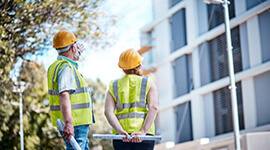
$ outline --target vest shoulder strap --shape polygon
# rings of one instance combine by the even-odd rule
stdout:
[[[110,92],[115,100],[116,102],[116,110],[121,110],[121,109],[137,107],[142,108],[146,108],[147,106],[147,100],[146,102],[148,92],[150,87],[150,85],[152,81],[152,77],[145,76],[141,78],[141,85],[139,98],[140,100],[139,102],[127,103],[121,103],[120,100],[118,93],[118,85],[119,79],[112,81],[111,80],[110,87]]]

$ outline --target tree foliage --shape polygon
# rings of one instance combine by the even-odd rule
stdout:
[[[23,92],[24,104],[24,115],[25,149],[59,149],[63,148],[63,143],[57,131],[51,127],[48,111],[48,106],[43,104],[47,100],[46,72],[43,66],[34,62],[30,63],[25,58],[26,55],[31,55],[41,54],[46,50],[52,46],[52,36],[58,31],[63,28],[67,28],[73,31],[79,39],[85,39],[90,46],[95,47],[99,46],[103,47],[107,45],[109,36],[108,31],[108,27],[115,23],[115,17],[107,13],[102,7],[104,0],[56,0],[2,0],[0,3],[0,147],[4,149],[19,149],[19,107],[14,105],[10,102],[19,102],[19,95],[11,90],[16,86],[10,76],[11,71],[19,58],[23,60],[20,70],[20,80],[27,82],[30,86]]]
[[[9,83],[10,81],[8,75],[13,66],[16,62],[18,57],[24,58],[25,54],[31,53],[33,54],[39,51],[45,50],[52,45],[51,39],[54,34],[62,28],[67,28],[73,31],[79,39],[86,39],[90,46],[106,46],[109,40],[105,37],[109,37],[108,28],[110,25],[115,23],[115,16],[110,15],[99,6],[102,6],[103,0],[73,0],[69,1],[65,0],[29,0],[25,1],[21,0],[4,0],[0,2],[0,56],[1,60],[0,69],[1,76],[0,81],[2,83]]]
[[[99,80],[95,81],[97,82],[90,81],[92,80],[87,80],[87,82],[92,91],[91,96],[94,102],[94,111],[96,123],[90,126],[89,140],[90,146],[91,147],[93,147],[102,146],[103,150],[111,150],[113,149],[112,144],[112,140],[94,139],[93,139],[92,135],[95,134],[111,134],[111,129],[106,120],[104,113],[104,107],[105,99],[104,101],[106,89],[106,85],[105,85]]]
[[[46,71],[43,66],[33,62],[24,61],[22,64],[22,67],[20,71],[20,80],[29,84],[26,89],[23,93],[23,111],[24,141],[26,149],[64,149],[64,143],[61,138],[56,129],[52,126],[49,114],[48,100],[47,88]],[[20,146],[20,137],[19,132],[20,128],[19,115],[19,106],[15,106],[11,104],[7,102],[2,106],[6,107],[10,107],[7,109],[0,106],[1,110],[1,114],[5,111],[6,115],[2,117],[1,115],[1,129],[0,132],[2,136],[0,142],[1,148],[6,149],[18,149]],[[13,93],[14,97],[11,101],[15,102],[19,102],[19,97],[18,93]],[[5,127],[5,130],[2,128]]]
[[[65,147],[64,141],[62,139],[56,128],[52,126],[49,112],[46,71],[43,64],[37,64],[36,62],[32,62],[24,61],[21,68],[20,73],[20,80],[28,83],[27,89],[23,93],[23,114],[24,136],[25,149],[64,149]],[[102,146],[104,150],[112,150],[112,145],[110,140],[93,139],[92,134],[110,134],[110,129],[103,113],[104,111],[104,101],[106,86],[99,79],[95,82],[91,80],[86,80],[87,84],[91,90],[91,96],[94,103],[94,111],[96,123],[90,126],[89,141],[89,146],[91,147]],[[20,128],[19,115],[19,106],[15,106],[10,104],[11,103],[6,102],[4,106],[0,106],[1,114],[1,128],[0,132],[1,136],[0,144],[1,148],[6,149],[20,149],[20,137],[19,132]],[[14,93],[14,98],[10,101],[19,102],[18,94]],[[3,113],[7,114],[2,118]]]

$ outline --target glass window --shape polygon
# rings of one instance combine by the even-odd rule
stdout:
[[[155,32],[153,30],[149,32],[149,34],[150,44],[148,44],[152,46],[152,49],[148,52],[150,53],[149,56],[150,54],[149,60],[149,64],[151,64],[155,62],[155,46],[154,48],[155,43],[154,36]]]
[[[213,92],[214,100],[215,120],[215,129],[216,135],[224,134],[225,133],[232,132],[233,130],[233,120],[232,115],[231,98],[230,89],[229,91],[228,87],[223,87],[225,88],[222,88]],[[239,123],[240,129],[244,129],[244,123],[243,106],[242,99],[241,82],[237,82],[239,83],[236,83],[237,89],[237,95],[238,111]]]
[[[176,136],[176,143],[180,143],[193,140],[192,122],[191,113],[191,109],[190,102],[186,102],[186,103],[179,105],[175,108],[176,118],[176,125],[177,129]]]
[[[171,51],[173,52],[182,47],[186,45],[187,44],[186,35],[186,28],[185,13],[185,9],[182,9],[177,12],[170,18],[171,28]]]
[[[148,65],[154,63],[155,61],[155,49],[154,45],[155,45],[154,35],[154,31],[152,30],[146,33],[143,33],[141,36],[141,45],[144,46],[148,47],[152,47],[151,49],[147,49],[147,48],[143,50],[140,50],[140,51],[146,59],[143,62],[144,65]]]
[[[247,10],[267,0],[246,0],[246,4]]]
[[[224,13],[222,5],[213,4],[209,4],[208,6],[207,4],[208,20],[208,24],[209,30],[213,29],[215,27],[223,23],[224,23]],[[234,0],[230,0],[229,11],[229,15],[230,19],[234,17],[235,17],[235,9]]]
[[[191,55],[185,55],[176,59],[173,64],[175,80],[175,87],[174,97],[178,97],[185,94],[189,92],[193,89],[193,83],[192,74],[191,69],[192,71],[191,64]]]
[[[270,35],[270,28],[269,30],[270,24],[270,13],[269,11],[265,11],[265,12],[259,15],[258,14],[259,23],[260,37],[261,43],[262,57],[262,61],[265,62],[270,61],[270,41],[269,43]]]
[[[264,73],[254,77],[254,86],[256,103],[257,119],[257,124],[258,126],[270,124],[270,108],[269,110],[270,102],[269,98],[270,96],[270,91],[269,93],[270,85],[270,71]]]
[[[170,8],[174,6],[178,3],[182,1],[183,0],[169,0],[169,8]]]
[[[155,51],[154,53],[155,49],[152,48],[149,52],[150,57],[149,58],[149,64],[153,64],[155,61]]]
[[[210,60],[209,47],[209,43],[207,42],[202,43],[199,47],[199,58],[200,70],[200,74],[201,84],[202,86],[207,84],[211,82],[211,69]]]
[[[226,38],[225,33],[216,38],[210,41],[209,40],[209,44],[211,71],[211,80],[212,82],[220,79],[225,77],[229,75],[228,66],[227,50],[226,42]],[[233,53],[234,69],[235,73],[238,72],[242,71],[242,64],[241,51],[240,40],[239,31],[239,27],[235,27],[237,28],[232,29],[231,34],[232,39]]]

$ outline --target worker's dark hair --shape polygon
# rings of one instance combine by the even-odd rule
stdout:
[[[132,69],[126,70],[122,70],[127,74],[135,74],[141,76],[143,76],[143,74],[141,70],[141,63],[140,65]]]

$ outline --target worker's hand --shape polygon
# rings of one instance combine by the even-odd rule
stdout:
[[[82,43],[78,43],[78,47],[81,54],[82,53],[85,51],[85,48],[83,44]]]
[[[64,137],[68,142],[69,143],[72,135],[74,138],[74,131],[73,124],[68,122],[66,122],[64,127],[63,130],[63,135]]]
[[[130,142],[129,135],[126,131],[122,131],[118,133],[121,135],[125,135],[126,136],[122,138],[122,141],[125,142]]]
[[[137,136],[141,135],[139,136],[144,136],[147,134],[145,132],[139,131],[141,132],[133,133],[130,135],[134,137],[131,139],[131,142],[140,143],[144,140],[142,140]]]

